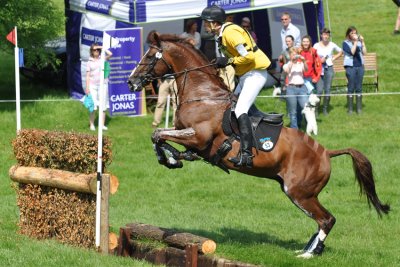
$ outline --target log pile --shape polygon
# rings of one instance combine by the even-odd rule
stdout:
[[[117,251],[117,255],[127,257],[145,260],[157,265],[161,265],[183,267],[211,267],[215,266],[222,267],[255,267],[255,265],[239,262],[221,258],[211,255],[216,250],[216,244],[213,240],[203,237],[187,233],[178,232],[173,230],[140,223],[130,223],[125,226],[120,228],[120,233]],[[160,242],[156,245],[148,240]]]
[[[19,132],[17,137],[12,143],[15,156],[18,164],[10,168],[9,173],[11,179],[16,182],[15,187],[17,195],[17,204],[20,210],[19,232],[28,236],[40,239],[54,238],[64,243],[89,248],[95,246],[96,189],[97,177],[96,173],[97,159],[97,136],[75,133],[70,133],[32,129],[24,129]],[[108,138],[103,138],[103,163],[105,167],[111,162],[111,144]],[[114,193],[118,187],[118,179],[104,175],[109,178]]]

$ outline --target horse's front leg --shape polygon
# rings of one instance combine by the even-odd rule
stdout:
[[[168,167],[169,168],[181,168],[183,164],[182,164],[181,160],[186,160],[191,161],[201,159],[197,154],[190,150],[188,150],[181,152],[166,142],[168,140],[174,139],[175,142],[182,145],[185,145],[185,142],[178,142],[186,138],[193,138],[195,132],[192,127],[187,129],[181,130],[176,130],[173,128],[166,129],[156,129],[153,133],[152,137],[153,147],[156,153],[159,163]]]

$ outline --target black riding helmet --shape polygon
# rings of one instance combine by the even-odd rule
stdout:
[[[226,16],[224,9],[223,9],[216,5],[212,5],[211,7],[207,7],[202,11],[201,16],[202,20],[212,21],[216,21],[222,24],[225,22]]]

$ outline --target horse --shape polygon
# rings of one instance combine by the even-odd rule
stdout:
[[[308,135],[296,129],[282,127],[278,141],[271,152],[258,151],[253,147],[253,168],[236,167],[228,159],[237,155],[240,148],[240,140],[232,139],[223,132],[222,123],[225,111],[232,107],[234,96],[219,77],[217,69],[213,63],[208,61],[205,56],[191,45],[189,41],[172,34],[160,34],[152,31],[147,37],[148,49],[138,64],[133,70],[128,79],[128,85],[131,91],[140,91],[146,85],[155,79],[171,75],[175,77],[177,84],[177,100],[178,106],[176,111],[174,128],[164,128],[155,129],[151,137],[159,163],[169,168],[181,168],[184,160],[191,161],[201,159],[213,163],[227,171],[232,170],[262,178],[267,178],[277,181],[280,185],[281,189],[294,204],[317,223],[318,230],[296,257],[310,258],[316,255],[321,255],[325,247],[324,243],[336,221],[335,217],[319,202],[318,195],[329,181],[331,172],[331,158],[346,154],[351,156],[356,178],[360,187],[360,194],[365,194],[369,207],[373,206],[380,218],[390,212],[390,206],[381,202],[376,192],[372,166],[367,157],[355,149],[351,148],[335,150],[328,150]],[[175,143],[183,146],[186,150],[181,152],[169,143]],[[226,152],[221,154],[222,150]]]

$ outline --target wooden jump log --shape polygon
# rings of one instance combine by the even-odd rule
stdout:
[[[189,244],[196,244],[198,247],[198,252],[203,254],[207,254],[214,253],[216,249],[216,244],[213,240],[203,237],[199,236],[189,233],[184,233],[178,232],[168,229],[158,227],[146,224],[138,223],[130,223],[125,226],[131,229],[131,238],[135,239],[146,238],[161,241],[166,243],[171,246],[183,249]]]
[[[251,264],[235,261],[214,256],[198,254],[198,249],[196,244],[188,244],[184,249],[180,249],[173,247],[156,248],[146,243],[142,243],[138,240],[132,239],[132,228],[130,228],[128,223],[128,226],[120,228],[120,235],[118,241],[118,246],[117,255],[127,257],[132,257],[136,259],[142,259],[157,265],[163,264],[167,266],[190,267],[216,267],[214,266],[223,267],[259,267],[259,266]]]
[[[27,167],[15,165],[9,169],[9,175],[11,179],[16,182],[28,184],[35,184],[79,192],[96,194],[97,178],[96,173],[86,174],[78,173],[55,169],[51,169],[36,167]],[[110,193],[113,194],[118,190],[119,182],[116,176],[110,175]]]

